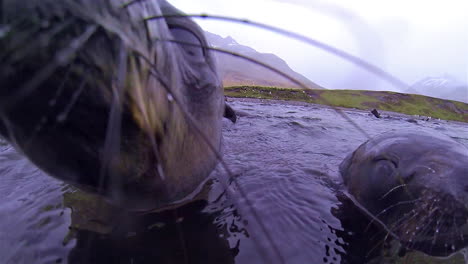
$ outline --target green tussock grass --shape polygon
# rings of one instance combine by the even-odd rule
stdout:
[[[337,107],[354,108],[364,110],[375,109],[396,112],[412,115],[421,115],[448,120],[468,122],[468,104],[459,102],[435,98],[419,95],[382,91],[349,90],[305,90],[286,88],[255,86],[232,86],[225,88],[225,96],[247,98],[270,99],[300,101]]]

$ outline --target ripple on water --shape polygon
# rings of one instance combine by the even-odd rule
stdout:
[[[224,160],[233,172],[238,184],[246,194],[244,198],[237,190],[232,200],[223,195],[219,198],[224,189],[217,183],[217,194],[211,193],[213,202],[207,214],[213,214],[213,221],[221,237],[227,241],[237,263],[262,263],[262,255],[255,243],[259,242],[272,251],[263,232],[252,224],[253,215],[246,201],[251,201],[255,211],[270,237],[288,263],[345,263],[343,259],[353,252],[344,252],[348,241],[343,239],[343,234],[354,234],[361,230],[345,230],[340,219],[333,214],[341,205],[335,194],[334,185],[326,181],[332,179],[334,183],[339,179],[337,168],[343,158],[367,139],[333,110],[316,106],[283,105],[275,103],[249,103],[233,100],[230,104],[235,109],[242,109],[239,121],[235,124],[224,122]],[[9,263],[52,263],[60,259],[65,263],[69,250],[74,247],[74,241],[62,245],[70,224],[70,210],[63,207],[61,184],[41,172],[13,150],[0,142],[0,200],[0,259]],[[410,129],[416,127],[402,119],[377,119],[359,111],[345,111],[354,122],[371,136],[391,130]],[[428,122],[421,122],[417,129],[447,134],[468,146],[466,138],[468,131],[467,125],[441,121],[439,126]],[[152,243],[140,245],[139,250],[153,252],[156,248],[168,244],[168,240],[161,241],[151,236]],[[186,238],[201,247],[205,241],[213,241],[200,234],[198,225],[190,230],[197,234],[192,241],[189,233],[185,234]],[[221,167],[213,172],[214,177],[227,176]],[[125,254],[111,247],[104,247],[111,255]],[[239,205],[246,210],[237,210],[234,205]],[[214,238],[215,243],[225,243]],[[151,261],[157,264],[162,259]],[[241,216],[240,211],[248,212]]]
[[[69,249],[61,243],[68,231],[69,219],[69,212],[61,207],[61,183],[45,175],[12,148],[5,148],[0,155],[2,185],[0,183],[0,197],[3,201],[0,206],[0,252],[0,257],[4,263],[53,263],[58,260],[66,258]]]

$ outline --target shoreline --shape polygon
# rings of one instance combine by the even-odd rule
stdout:
[[[296,90],[284,88],[270,87],[244,86],[237,86],[233,87],[224,87],[224,94],[229,97],[274,100],[281,100],[310,103],[328,106],[334,109],[357,109],[365,111],[370,111],[376,108],[379,112],[394,113],[401,113],[415,119],[425,119],[429,120],[433,119],[450,120],[468,123],[468,104],[461,102],[430,97],[419,95],[380,91],[354,90]]]
[[[240,97],[235,97],[225,96],[226,102],[235,101],[241,102],[260,103],[264,103],[266,102],[281,105],[307,106],[329,109],[334,110],[341,110],[347,112],[353,112],[369,114],[370,116],[374,116],[373,115],[370,110],[365,110],[354,108],[339,107],[319,104],[300,101],[289,100],[271,99],[250,98]],[[467,125],[467,122],[458,121],[454,120],[450,120],[435,118],[424,116],[411,115],[402,113],[383,110],[376,109],[382,115],[380,119],[393,118],[399,118],[406,119],[406,121],[411,120],[429,122],[448,122],[461,125]],[[429,120],[426,119],[429,118]]]

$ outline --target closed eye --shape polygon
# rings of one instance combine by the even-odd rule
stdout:
[[[374,162],[386,161],[392,163],[395,168],[398,168],[398,162],[396,160],[389,156],[378,156],[374,158],[373,161]]]

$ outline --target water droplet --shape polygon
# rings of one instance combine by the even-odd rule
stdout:
[[[173,96],[171,94],[167,94],[167,98],[169,102],[173,102],[174,100]]]
[[[165,175],[162,167],[159,163],[157,166],[157,170],[160,177],[164,182],[165,180]]]

